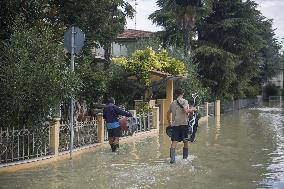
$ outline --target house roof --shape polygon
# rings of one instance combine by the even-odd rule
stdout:
[[[129,29],[125,29],[124,32],[118,35],[117,39],[132,39],[143,38],[147,38],[151,37],[154,33],[154,32],[139,30]]]

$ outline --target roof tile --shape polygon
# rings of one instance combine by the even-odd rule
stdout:
[[[117,39],[132,39],[143,38],[147,38],[151,37],[154,33],[154,32],[139,30],[129,29],[125,29],[124,32],[118,35]]]

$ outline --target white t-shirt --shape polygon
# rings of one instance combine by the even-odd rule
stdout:
[[[188,101],[182,98],[175,100],[171,103],[168,111],[171,113],[172,113],[172,126],[176,126],[187,125],[188,123],[188,114],[177,104],[177,100],[178,100],[180,104],[184,107],[188,107],[189,106]]]

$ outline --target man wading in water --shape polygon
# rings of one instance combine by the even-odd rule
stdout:
[[[188,113],[195,111],[196,111],[196,107],[190,108],[187,100],[183,99],[184,92],[182,89],[178,89],[175,91],[176,97],[177,95],[177,100],[174,100],[170,105],[167,115],[168,124],[172,127],[172,131],[171,140],[172,141],[170,151],[170,163],[175,163],[175,150],[178,142],[179,142],[183,141],[184,145],[183,150],[183,159],[187,159],[188,157],[188,136],[189,132],[188,123]]]
[[[128,112],[124,111],[117,106],[116,107],[114,98],[109,98],[107,101],[106,107],[103,110],[103,117],[105,120],[108,133],[108,138],[110,146],[111,146],[112,152],[116,152],[116,151],[119,147],[119,138],[121,135],[121,129],[119,123],[118,117],[119,115],[128,117],[132,117],[132,114]]]

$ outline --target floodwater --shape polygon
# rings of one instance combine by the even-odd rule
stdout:
[[[219,118],[210,117],[206,123],[200,125],[197,136],[197,140],[190,148],[190,156],[188,160],[182,160],[182,143],[177,150],[177,164],[169,165],[169,139],[162,131],[159,136],[149,137],[143,140],[121,145],[120,152],[111,154],[110,149],[102,149],[92,152],[88,152],[69,160],[64,160],[37,168],[19,171],[15,173],[8,173],[0,174],[0,189],[7,189],[82,189],[136,189],[140,188],[175,189],[185,188],[190,189],[264,189],[268,188],[279,189],[284,189],[284,117],[283,108],[276,107],[260,107],[237,111],[223,115]]]

